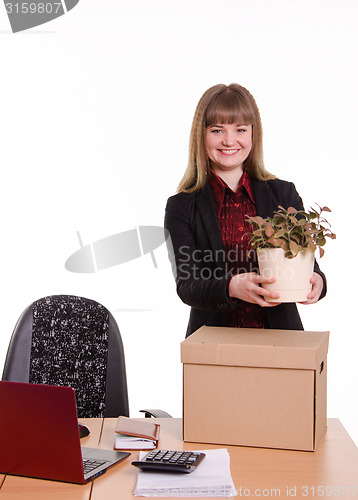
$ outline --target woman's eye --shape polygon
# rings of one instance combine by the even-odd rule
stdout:
[[[215,133],[219,133],[222,131],[219,129],[212,129],[212,132]]]

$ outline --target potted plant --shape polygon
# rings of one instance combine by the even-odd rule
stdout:
[[[257,216],[247,218],[253,228],[250,234],[251,245],[257,252],[260,274],[267,277],[276,277],[275,283],[261,285],[280,294],[280,299],[265,299],[272,302],[276,301],[283,302],[299,302],[307,300],[307,295],[311,289],[310,279],[313,274],[315,252],[318,248],[320,258],[325,253],[323,248],[328,238],[335,239],[336,235],[331,231],[329,222],[322,216],[322,212],[331,212],[330,208],[318,206],[317,210],[311,207],[309,211],[297,210],[291,206],[287,210],[280,206],[278,211],[271,217],[264,218]]]

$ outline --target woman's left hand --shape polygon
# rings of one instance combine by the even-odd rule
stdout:
[[[322,278],[318,273],[314,272],[314,273],[311,279],[310,280],[311,285],[312,283],[312,288],[308,295],[307,296],[307,300],[303,302],[299,302],[302,304],[312,304],[317,302],[318,301],[323,289],[324,283]]]

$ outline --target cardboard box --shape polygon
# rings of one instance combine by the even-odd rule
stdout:
[[[184,377],[183,390],[183,441],[229,445],[238,445],[312,451],[316,449],[326,429],[327,359],[329,332],[317,332],[209,327],[203,326],[181,343],[181,357]]]

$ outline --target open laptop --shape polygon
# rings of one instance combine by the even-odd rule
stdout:
[[[107,469],[130,455],[129,453],[91,448],[81,448],[80,443],[74,388],[0,381],[0,473],[84,484],[104,473]]]

